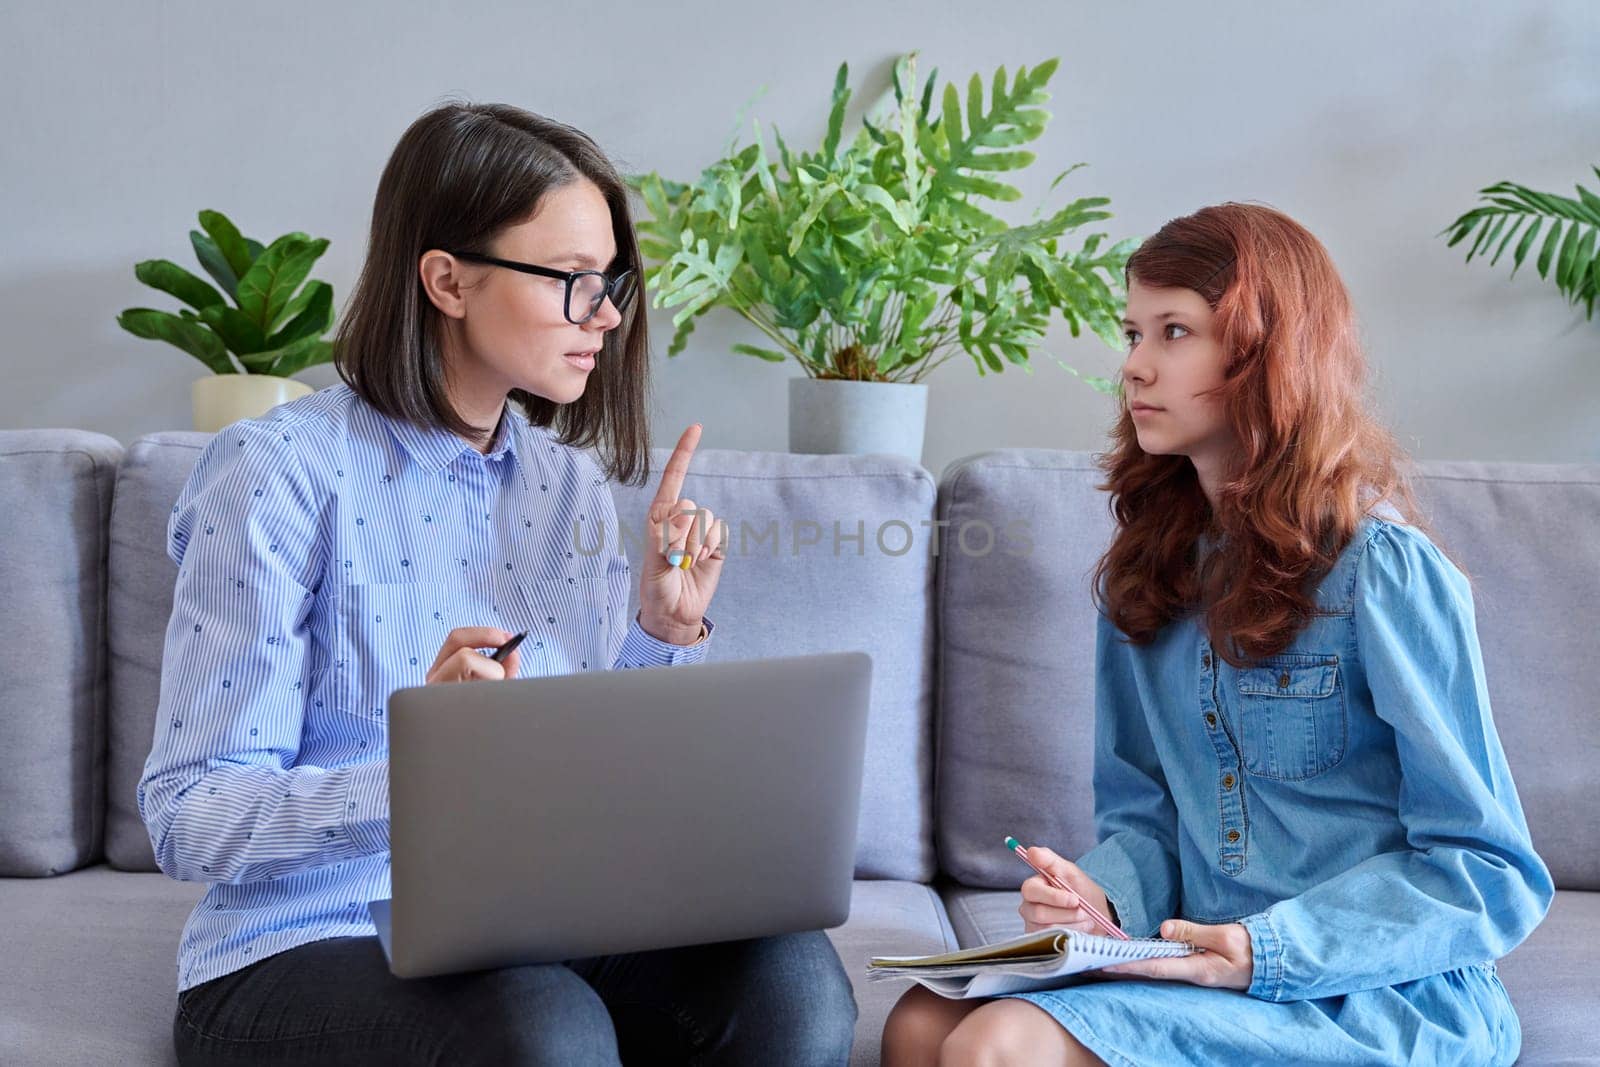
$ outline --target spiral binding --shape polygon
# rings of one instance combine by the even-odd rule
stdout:
[[[1135,938],[1123,941],[1097,935],[1084,934],[1077,931],[1071,933],[1081,941],[1092,941],[1092,946],[1096,953],[1119,959],[1142,958],[1162,958],[1173,957],[1195,952],[1196,948],[1192,942],[1145,938]]]

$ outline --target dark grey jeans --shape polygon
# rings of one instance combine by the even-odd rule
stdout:
[[[846,1064],[857,1013],[849,980],[824,933],[811,933],[419,979],[398,979],[391,974],[376,938],[338,938],[309,943],[181,992],[174,1027],[175,1048],[182,1064],[488,1065],[657,1063],[730,1064]]]

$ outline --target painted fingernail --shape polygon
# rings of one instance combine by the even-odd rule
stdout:
[[[674,550],[668,554],[667,558],[670,566],[675,568],[681,567],[685,555],[682,551]]]

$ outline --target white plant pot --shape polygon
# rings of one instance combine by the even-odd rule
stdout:
[[[896,454],[920,463],[924,442],[928,389],[926,384],[845,381],[796,377],[789,380],[789,439],[791,452],[814,454]]]
[[[195,430],[213,433],[236,421],[260,416],[276,406],[309,394],[313,391],[309,385],[296,380],[268,375],[246,374],[214,374],[194,381],[192,389],[193,420]]]

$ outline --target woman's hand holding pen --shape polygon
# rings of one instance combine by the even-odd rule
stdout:
[[[1035,866],[1048,871],[1057,879],[1070,887],[1070,891],[1056,888],[1039,875],[1028,878],[1022,885],[1023,902],[1019,908],[1027,933],[1053,926],[1062,926],[1094,934],[1103,933],[1087,911],[1080,906],[1079,896],[1104,914],[1108,911],[1108,901],[1105,893],[1081,868],[1045,847],[1034,846],[1027,849],[1027,860]]]
[[[518,666],[518,654],[513,647],[501,662],[480,652],[481,648],[504,645],[514,637],[510,632],[491,627],[459,627],[450,632],[425,677],[425,684],[479,680],[500,680],[515,677]]]
[[[640,582],[640,626],[653,637],[671,644],[686,645],[695,643],[702,635],[702,622],[719,580],[724,558],[724,524],[718,523],[711,511],[679,496],[702,429],[698,423],[685,430],[665,468],[646,520],[650,551],[645,551]]]
[[[1169,940],[1187,941],[1203,951],[1186,957],[1146,960],[1103,968],[1101,973],[1150,979],[1183,981],[1202,986],[1248,991],[1253,979],[1253,945],[1248,929],[1241,924],[1208,925],[1170,918],[1161,925],[1160,936]]]

